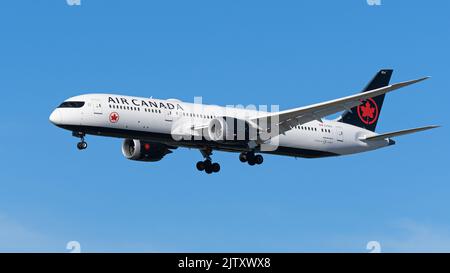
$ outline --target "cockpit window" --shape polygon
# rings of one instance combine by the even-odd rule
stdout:
[[[85,103],[86,102],[80,101],[65,101],[67,102],[63,102],[58,108],[81,108]]]

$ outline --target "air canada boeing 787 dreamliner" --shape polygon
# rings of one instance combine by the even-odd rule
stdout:
[[[72,131],[72,135],[81,139],[76,146],[81,150],[86,149],[85,134],[123,138],[122,153],[128,159],[147,162],[158,161],[178,147],[198,148],[205,160],[196,163],[196,168],[209,174],[220,170],[220,164],[212,162],[211,156],[214,150],[240,153],[239,160],[250,165],[260,164],[264,161],[262,154],[270,154],[309,158],[345,155],[370,151],[395,144],[394,137],[434,128],[439,126],[429,126],[379,134],[375,131],[386,93],[424,80],[429,77],[393,84],[389,84],[393,70],[383,69],[378,72],[372,80],[360,93],[312,105],[281,111],[271,112],[254,109],[216,106],[182,102],[176,99],[163,100],[110,94],[88,94],[72,97],[60,104],[50,115],[50,121],[57,126],[67,130]],[[342,116],[333,120],[326,120],[325,117],[343,111]]]

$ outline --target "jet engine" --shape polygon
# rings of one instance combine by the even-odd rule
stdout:
[[[122,145],[122,152],[124,156],[128,159],[138,161],[142,161],[153,162],[161,160],[164,156],[172,152],[167,145],[161,143],[151,142],[133,139],[125,139]]]

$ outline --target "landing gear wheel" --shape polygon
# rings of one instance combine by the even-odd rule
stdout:
[[[198,161],[200,162],[197,162],[196,166],[199,171],[204,171],[205,169],[205,163],[202,161]]]
[[[84,141],[79,142],[77,143],[77,147],[79,150],[83,150],[87,148],[87,143]]]
[[[251,166],[252,166],[256,164],[255,160],[255,156],[254,152],[247,152],[246,154],[245,152],[245,156],[247,163]]]
[[[211,166],[213,172],[216,173],[220,171],[220,164],[216,163],[213,163]]]
[[[241,153],[239,156],[239,160],[243,163],[245,163],[247,160],[247,155],[245,153]]]
[[[211,174],[213,172],[212,165],[206,165],[205,167],[205,171],[207,174]]]
[[[254,157],[250,157],[249,159],[248,157],[248,163],[251,167],[252,166],[256,164],[256,162]]]
[[[264,160],[262,155],[256,155],[254,159],[256,164],[258,164],[258,165],[262,164]]]

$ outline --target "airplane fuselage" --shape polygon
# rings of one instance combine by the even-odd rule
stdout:
[[[68,130],[85,134],[142,140],[166,144],[172,147],[185,147],[201,149],[207,147],[214,150],[237,152],[243,152],[252,150],[263,153],[310,158],[344,155],[368,151],[391,145],[393,141],[387,139],[378,141],[364,142],[362,138],[375,135],[374,132],[359,127],[336,121],[328,120],[316,120],[296,126],[282,134],[275,136],[265,143],[267,147],[273,148],[263,150],[258,147],[250,147],[246,142],[219,142],[206,139],[202,137],[197,138],[193,137],[181,139],[174,137],[174,130],[185,124],[193,125],[198,124],[204,124],[215,118],[225,115],[241,119],[245,119],[249,117],[267,114],[267,112],[247,109],[224,107],[213,105],[201,105],[172,99],[164,100],[109,94],[87,94],[70,98],[50,115],[50,119],[55,125]]]

